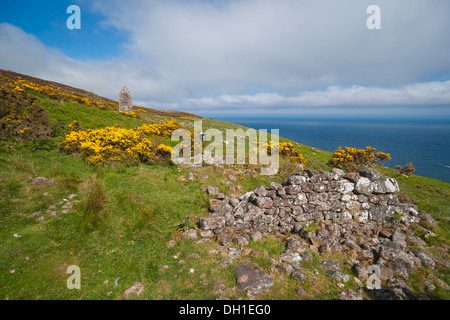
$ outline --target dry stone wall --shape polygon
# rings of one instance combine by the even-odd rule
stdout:
[[[381,227],[395,220],[400,220],[407,225],[418,222],[422,217],[426,218],[427,214],[418,210],[415,205],[400,203],[395,193],[400,191],[397,181],[393,178],[383,177],[375,169],[368,167],[362,167],[356,172],[347,174],[339,169],[334,169],[330,172],[317,172],[309,170],[293,174],[281,183],[272,182],[269,188],[258,186],[252,191],[242,194],[239,199],[226,197],[213,187],[208,187],[207,191],[212,197],[210,201],[211,216],[201,218],[199,225],[202,230],[219,234],[228,227],[238,231],[249,233],[256,231],[273,233],[282,232],[300,233],[314,223],[325,221],[336,223],[348,223],[353,222]]]
[[[367,294],[376,299],[418,299],[409,290],[405,282],[412,273],[423,267],[432,270],[438,267],[449,268],[450,263],[427,252],[426,242],[416,235],[413,226],[425,225],[424,232],[434,234],[427,229],[437,226],[437,222],[429,215],[412,204],[401,203],[395,194],[400,191],[396,179],[381,176],[379,172],[368,166],[350,174],[334,168],[331,172],[319,172],[308,170],[292,174],[282,183],[272,182],[269,187],[259,186],[237,198],[226,197],[217,186],[208,186],[205,191],[210,195],[210,216],[200,218],[198,230],[193,229],[182,236],[189,239],[206,238],[215,238],[228,255],[220,264],[226,268],[247,251],[250,240],[257,241],[269,233],[286,243],[285,250],[273,263],[271,270],[284,273],[300,283],[315,280],[306,276],[306,269],[302,262],[313,260],[312,251],[320,253],[338,252],[344,255],[356,275],[355,282],[364,287],[374,267],[380,269],[382,289],[368,289]],[[241,263],[235,266],[237,284],[249,291],[249,297],[257,296],[261,292],[269,289],[273,282],[267,275],[260,272],[257,266]],[[342,268],[339,261],[325,260],[319,266],[339,282],[337,286],[344,288],[350,277]],[[355,293],[348,290],[340,294],[339,299],[362,299],[362,292]],[[236,243],[241,249],[233,247],[232,242]],[[247,283],[244,279],[254,279]],[[318,270],[312,270],[315,276]]]

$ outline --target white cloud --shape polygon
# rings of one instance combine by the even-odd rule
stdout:
[[[279,107],[287,108],[292,107],[294,111],[297,108],[340,107],[366,107],[389,106],[393,107],[398,106],[435,106],[450,105],[450,81],[443,82],[433,82],[421,83],[395,88],[365,87],[361,86],[343,87],[332,86],[325,90],[321,91],[307,91],[295,96],[284,96],[277,93],[263,93],[252,95],[222,95],[215,97],[205,97],[198,99],[189,99],[189,105],[193,107],[196,106],[200,108],[223,107],[236,107],[245,106],[250,108],[254,107],[259,109]]]
[[[0,46],[8,49],[0,51],[0,67],[38,76],[80,87],[114,99],[124,84],[128,86],[136,103],[152,107],[162,107],[207,113],[226,112],[225,106],[243,111],[261,107],[268,113],[281,110],[288,113],[311,107],[353,107],[450,105],[449,88],[450,64],[450,43],[448,39],[450,3],[446,0],[419,1],[401,0],[376,0],[382,11],[382,31],[369,31],[366,27],[366,9],[374,1],[360,0],[335,1],[331,0],[304,1],[294,0],[232,0],[228,1],[176,0],[153,1],[141,0],[80,1],[81,8],[104,14],[103,25],[127,31],[130,37],[124,46],[128,59],[119,58],[107,61],[76,61],[54,49],[46,47],[36,38],[11,25],[0,23]]]

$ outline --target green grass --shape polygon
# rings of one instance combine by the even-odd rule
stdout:
[[[243,166],[228,165],[221,168],[212,166],[193,169],[180,169],[167,165],[141,165],[133,167],[109,167],[97,168],[86,165],[82,158],[57,152],[57,143],[63,140],[61,136],[54,139],[54,147],[47,151],[19,148],[13,152],[2,149],[0,153],[0,232],[0,254],[2,261],[0,265],[0,299],[118,299],[125,290],[138,280],[146,287],[139,299],[214,299],[220,294],[213,292],[219,282],[227,288],[223,294],[231,298],[245,297],[242,293],[234,291],[235,281],[233,266],[220,268],[221,254],[210,254],[209,250],[219,248],[216,242],[198,243],[194,240],[177,240],[178,244],[170,249],[166,247],[167,241],[178,237],[187,213],[192,226],[202,216],[207,215],[207,198],[202,189],[208,185],[218,185],[223,192],[230,193],[228,176],[233,173],[238,178],[233,184],[240,187],[239,194],[260,184],[267,185],[272,181],[283,181],[296,167],[285,160],[281,162],[279,173],[273,177],[261,176],[258,170],[249,175],[239,174]],[[401,188],[419,207],[432,215],[440,224],[438,242],[449,242],[450,184],[425,177],[413,176],[409,178],[397,177]],[[70,123],[76,119],[84,128],[99,128],[119,124],[126,128],[136,128],[144,123],[161,120],[158,116],[146,115],[146,120],[125,117],[115,112],[91,108],[80,104],[54,101],[41,96],[38,103],[51,115],[51,121]],[[295,290],[300,285],[290,278],[271,272],[277,283],[264,297],[270,299],[335,299],[339,291],[335,281],[321,270],[317,277],[308,271],[308,282],[301,285],[309,294],[300,297]],[[267,257],[275,257],[284,251],[285,244],[275,237],[270,237],[262,242],[251,242],[250,247],[261,254],[253,257],[244,256],[233,262],[255,261],[269,272],[271,264]],[[309,163],[308,168],[318,170],[331,170],[326,163],[332,153],[295,143]],[[73,213],[60,214],[60,220],[45,213],[50,205],[57,205],[71,194],[78,194]],[[71,265],[79,265],[82,276],[82,290],[68,290],[66,268]],[[208,119],[203,122],[203,130],[215,128],[220,130],[246,128],[226,122]],[[31,185],[31,179],[40,176],[50,178],[58,182],[56,187]],[[192,182],[182,182],[180,178],[187,175],[190,171],[209,176]],[[310,268],[316,268],[324,258],[314,253],[314,261],[304,264]],[[28,215],[38,211],[44,214],[45,220],[41,222]],[[438,271],[437,277],[449,282],[448,271]],[[411,286],[421,292],[420,280],[413,277]],[[448,299],[448,293],[437,289],[435,297]],[[396,170],[384,168],[384,174],[396,176]],[[201,259],[187,259],[189,253],[198,253]],[[345,286],[357,290],[352,280]],[[93,204],[99,205],[94,213],[89,211]],[[160,271],[161,265],[169,265],[168,270]],[[93,181],[102,187],[92,188]],[[196,269],[194,274],[189,273],[190,268]],[[178,119],[187,123],[192,120]],[[179,253],[178,260],[172,257]]]
[[[125,128],[129,129],[138,127],[144,123],[145,121],[124,116],[116,112],[94,108],[81,104],[70,102],[62,102],[51,100],[47,98],[40,98],[38,102],[51,116],[51,121],[57,123],[63,122],[69,124],[76,120],[84,128],[94,129],[103,128],[109,126],[113,126],[116,124],[120,124]]]

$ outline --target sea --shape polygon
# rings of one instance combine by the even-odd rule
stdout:
[[[414,174],[429,177],[450,183],[450,119],[395,119],[353,118],[307,117],[285,117],[271,118],[267,117],[223,116],[215,119],[234,123],[258,130],[263,129],[279,129],[281,137],[309,146],[333,152],[340,146],[362,148],[369,146],[373,147],[380,151],[391,154],[392,160],[383,162],[385,166],[393,168],[397,165],[404,166],[411,161],[416,170]]]

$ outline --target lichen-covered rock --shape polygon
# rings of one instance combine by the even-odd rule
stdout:
[[[217,215],[216,216],[202,217],[201,217],[199,222],[200,228],[201,228],[205,230],[212,230],[219,229],[225,227],[225,219],[223,216]]]
[[[397,181],[393,178],[381,177],[373,182],[372,187],[373,185],[373,193],[378,194],[396,193],[400,191],[400,189]]]
[[[362,194],[367,196],[371,194],[374,190],[374,185],[369,179],[364,177],[360,177],[357,181],[355,185],[355,192],[359,194]]]

